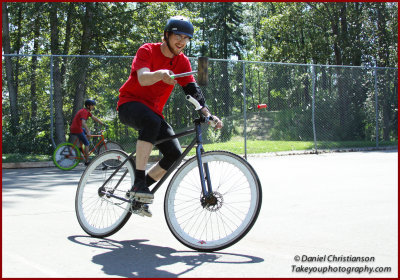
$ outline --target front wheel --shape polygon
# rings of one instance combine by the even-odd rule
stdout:
[[[166,192],[164,204],[165,217],[169,228],[173,234],[181,243],[190,248],[200,251],[217,251],[228,247],[236,243],[247,234],[254,224],[258,216],[261,207],[262,197],[261,185],[258,176],[249,163],[237,155],[223,151],[205,152],[202,156],[203,163],[208,165],[213,192],[207,197],[203,197],[196,156],[190,159],[180,167],[171,180]]]
[[[129,157],[124,151],[111,150],[103,153],[93,159],[82,175],[77,189],[75,201],[75,209],[78,221],[84,231],[90,235],[96,237],[104,237],[112,235],[122,228],[131,216],[131,203],[118,199],[107,194],[110,194],[124,198],[126,194],[130,189],[134,182],[135,174],[134,163],[132,159],[127,160],[125,164],[118,170],[106,168],[103,162],[112,161],[121,165]],[[109,179],[112,174],[114,175]]]
[[[53,161],[55,165],[59,168],[63,170],[70,170],[76,167],[79,163],[81,158],[79,149],[73,144],[71,143],[66,142],[58,145],[55,150],[53,154]]]

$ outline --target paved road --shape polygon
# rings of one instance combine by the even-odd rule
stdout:
[[[74,211],[74,200],[75,192],[83,167],[67,172],[52,168],[13,169],[3,170],[2,205],[2,269],[3,277],[233,277],[397,277],[398,267],[398,151],[379,151],[309,155],[258,157],[248,157],[258,173],[263,187],[263,205],[258,221],[248,235],[237,244],[220,252],[210,253],[201,253],[190,250],[179,243],[168,230],[163,216],[162,195],[156,196],[152,209],[153,217],[149,218],[135,216],[116,234],[106,239],[96,239],[87,236],[79,226]],[[356,267],[369,268],[390,267],[391,272],[358,273]],[[331,272],[307,274],[307,269],[313,270],[322,267]],[[353,259],[361,256],[365,259]]]

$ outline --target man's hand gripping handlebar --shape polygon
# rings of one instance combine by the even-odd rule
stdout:
[[[200,109],[201,111],[201,112],[205,118],[207,123],[216,129],[220,129],[223,127],[223,123],[222,122],[217,116],[213,116],[209,111],[207,107],[202,107],[196,99],[189,95],[188,96],[187,94],[186,99],[195,106],[195,110],[199,111]]]

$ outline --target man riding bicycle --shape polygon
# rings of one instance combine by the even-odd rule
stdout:
[[[90,116],[95,122],[101,123],[99,124],[104,125],[104,123],[100,120],[94,116],[90,113],[94,110],[96,103],[94,100],[87,99],[84,104],[85,108],[80,109],[75,116],[70,127],[70,133],[78,137],[85,147],[85,165],[89,164],[87,156],[89,152],[89,142],[86,135],[90,135],[90,131],[88,127],[86,122]]]
[[[149,157],[154,145],[155,141],[175,134],[172,128],[165,120],[162,111],[174,87],[177,83],[181,86],[186,95],[190,95],[198,101],[202,107],[201,111],[206,118],[212,115],[205,104],[205,99],[193,76],[182,77],[175,80],[171,75],[192,71],[190,61],[182,52],[186,45],[193,36],[194,28],[192,24],[188,19],[179,16],[170,18],[165,26],[163,43],[146,43],[139,48],[133,61],[130,75],[128,79],[120,89],[119,99],[117,108],[121,122],[138,130],[139,134],[136,149],[136,164],[135,181],[130,192],[130,197],[134,196],[147,199],[153,199],[153,195],[148,187],[159,180],[181,154],[181,147],[178,140],[175,139],[156,145],[164,157],[145,174],[145,172]],[[221,129],[223,125],[217,116],[212,116],[217,129]],[[151,216],[149,210],[146,215]]]

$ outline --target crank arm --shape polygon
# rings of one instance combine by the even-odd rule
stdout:
[[[108,192],[101,190],[103,191],[99,191],[106,196],[115,198],[123,201],[126,202],[130,203],[131,201],[128,199],[118,196],[115,195]]]
[[[128,199],[118,196],[115,195],[108,192],[102,190],[102,191],[99,192],[103,194],[106,196],[115,198],[121,200],[125,202],[131,203],[132,201]],[[133,197],[133,201],[134,201],[147,204],[151,204],[153,203],[153,199],[143,198],[137,197]]]

